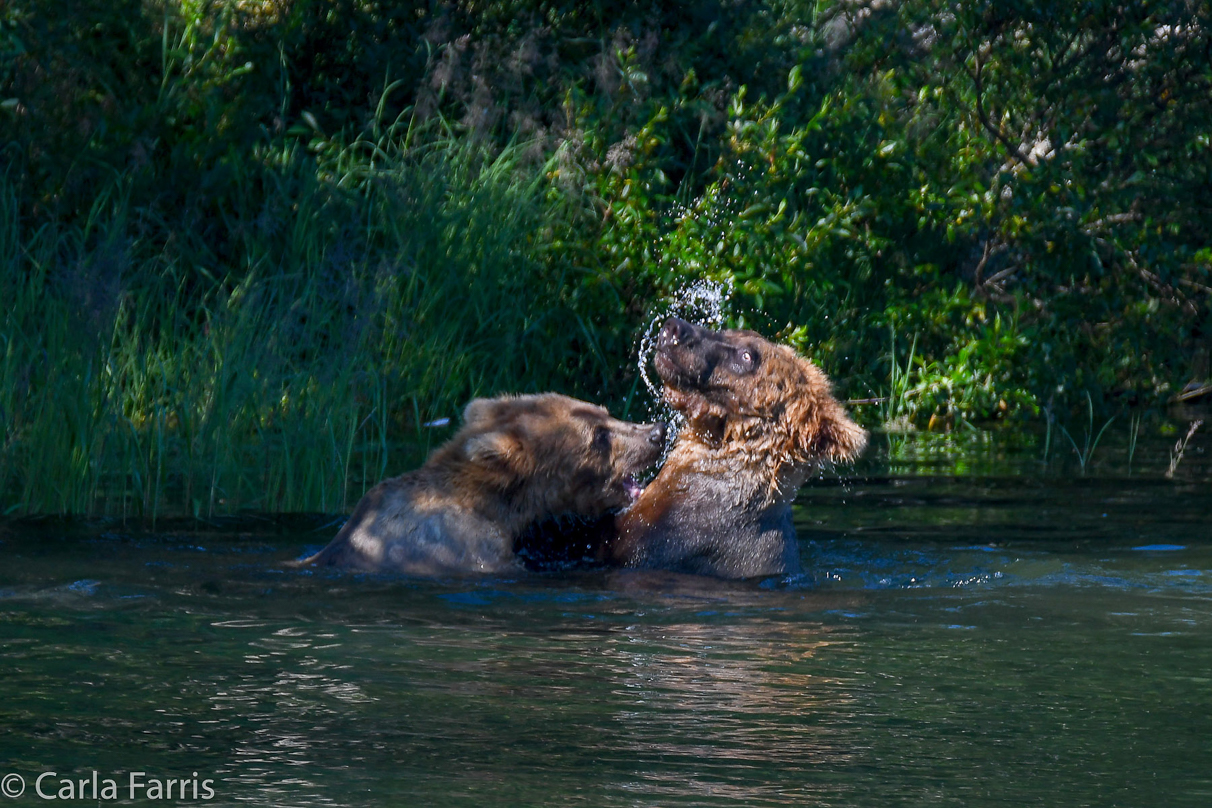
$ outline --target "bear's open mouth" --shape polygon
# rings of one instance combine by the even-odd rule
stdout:
[[[644,484],[639,481],[635,475],[628,475],[622,479],[622,486],[624,491],[632,503],[636,501],[644,489]]]

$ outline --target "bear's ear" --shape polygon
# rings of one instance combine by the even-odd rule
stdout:
[[[464,424],[471,424],[489,418],[498,402],[496,399],[480,398],[476,398],[467,404],[463,413],[463,418]]]
[[[839,404],[831,401],[819,421],[809,446],[809,455],[814,459],[821,459],[836,463],[852,461],[858,456],[866,445],[867,432],[851,420]]]
[[[509,431],[494,430],[472,436],[465,442],[464,449],[469,461],[520,477],[530,475],[533,471],[533,457],[520,436]]]

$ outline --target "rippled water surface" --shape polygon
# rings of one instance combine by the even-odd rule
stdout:
[[[126,787],[128,773],[214,779],[214,805],[781,805],[864,806],[927,805],[1212,806],[1212,537],[1207,480],[1179,482],[1150,479],[867,477],[842,485],[823,480],[804,490],[798,520],[808,577],[743,585],[669,576],[592,572],[461,582],[430,582],[282,569],[280,562],[324,543],[333,530],[306,525],[147,531],[23,523],[0,527],[0,773],[19,772],[30,785],[12,804],[39,804],[32,781],[40,772],[113,778]]]

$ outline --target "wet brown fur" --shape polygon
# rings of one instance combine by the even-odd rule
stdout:
[[[639,425],[613,419],[604,408],[556,394],[476,399],[465,408],[464,426],[417,470],[381,482],[365,495],[329,546],[301,563],[426,575],[503,572],[516,568],[512,542],[528,527],[541,519],[563,514],[593,518],[628,505],[632,498],[626,479],[657,461],[663,441],[664,425]]]
[[[662,469],[633,505],[616,519],[619,535],[608,551],[612,560],[623,565],[740,578],[799,572],[800,567],[790,504],[809,473],[823,464],[852,460],[862,450],[867,437],[832,395],[830,381],[820,370],[789,347],[772,343],[751,331],[712,331],[671,318],[660,331],[655,359],[667,402],[688,419]]]

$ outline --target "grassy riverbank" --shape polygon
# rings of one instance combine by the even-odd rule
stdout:
[[[867,424],[938,430],[1032,423],[1057,442],[1113,422],[1134,440],[1187,384],[1207,382],[1212,284],[1212,65],[1206,3],[1059,10],[1052,4],[848,4],[375,4],[360,2],[15,1],[0,12],[0,294],[6,303],[0,330],[0,508],[6,513],[213,514],[242,509],[341,511],[376,479],[417,461],[449,432],[424,424],[456,415],[471,395],[558,389],[640,417],[648,406],[634,366],[638,338],[669,297],[701,278],[732,286],[728,319],[791,342],[824,366],[847,397],[884,399],[858,411]]]

